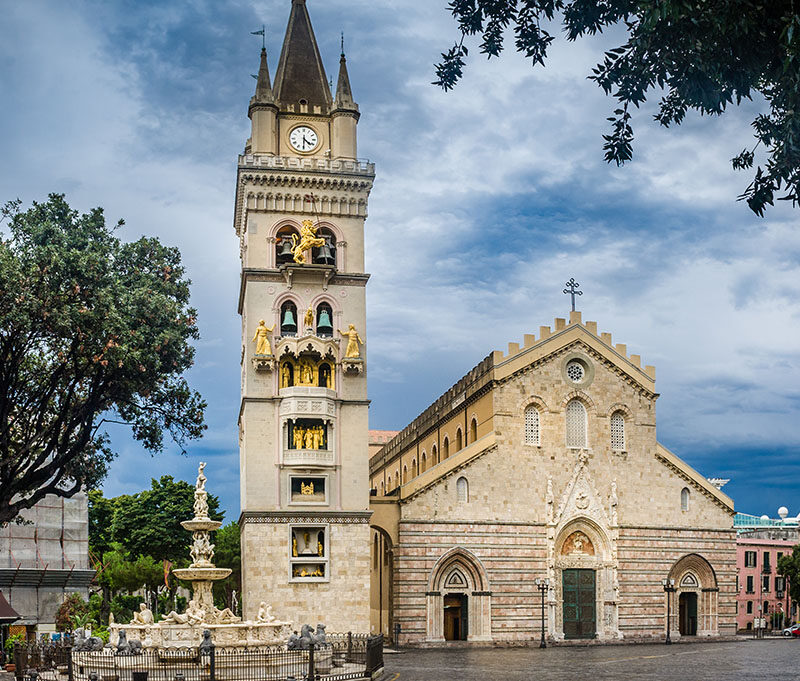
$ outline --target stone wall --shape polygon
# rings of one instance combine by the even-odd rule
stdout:
[[[294,582],[289,579],[289,525],[285,522],[263,522],[244,520],[242,527],[242,561],[249,567],[243,574],[243,619],[255,619],[261,600],[273,605],[275,617],[292,623],[298,628],[304,623],[315,625],[320,622],[326,625],[329,632],[369,632],[370,554],[370,529],[364,518],[358,518],[356,522],[331,522],[327,526],[329,533],[329,580],[324,582]],[[324,523],[324,519],[314,518],[313,524]],[[311,524],[299,520],[298,525]]]

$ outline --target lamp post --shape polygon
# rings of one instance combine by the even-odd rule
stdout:
[[[671,598],[670,594],[676,592],[674,578],[666,578],[662,580],[662,585],[664,590],[667,595],[667,606],[666,629],[666,633],[665,644],[671,644],[670,623],[670,604]]]
[[[546,579],[535,578],[535,586],[539,589],[541,596],[541,631],[540,648],[546,648],[547,646],[545,636],[545,622],[544,618],[545,600],[545,594],[549,588],[549,579],[545,578]]]

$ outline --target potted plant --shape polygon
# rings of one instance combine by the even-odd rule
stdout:
[[[25,638],[23,632],[18,632],[7,639],[5,643],[5,650],[7,654],[7,659],[12,661],[4,666],[7,672],[14,672],[16,668],[14,661],[14,648],[16,644],[24,642]]]

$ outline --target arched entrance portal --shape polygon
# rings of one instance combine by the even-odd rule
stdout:
[[[587,517],[580,517],[570,521],[558,532],[554,544],[553,574],[554,578],[552,597],[550,603],[550,634],[556,639],[610,639],[619,637],[616,592],[616,564],[613,559],[607,534],[597,523]]]
[[[371,604],[370,621],[371,632],[376,634],[381,633],[390,641],[394,642],[393,591],[394,554],[392,541],[390,536],[383,528],[373,525],[371,529],[372,541],[371,559],[370,600]]]
[[[488,589],[488,581],[484,568],[475,555],[465,549],[458,547],[447,552],[438,560],[431,573],[426,594],[427,612],[427,641],[491,641],[491,593]]]
[[[683,636],[718,636],[718,591],[716,575],[712,566],[707,560],[698,554],[689,554],[676,561],[669,573],[669,578],[674,580],[676,591],[665,593],[664,615],[666,619],[667,609],[666,597],[675,599],[670,603],[670,621],[669,626],[672,638]]]

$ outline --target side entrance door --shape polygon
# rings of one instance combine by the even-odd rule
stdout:
[[[444,636],[445,640],[467,640],[468,634],[467,626],[468,618],[468,603],[466,594],[447,594],[444,598]]]
[[[596,631],[595,571],[588,569],[564,569],[562,573],[563,615],[564,633],[566,639],[587,638],[594,638]]]

